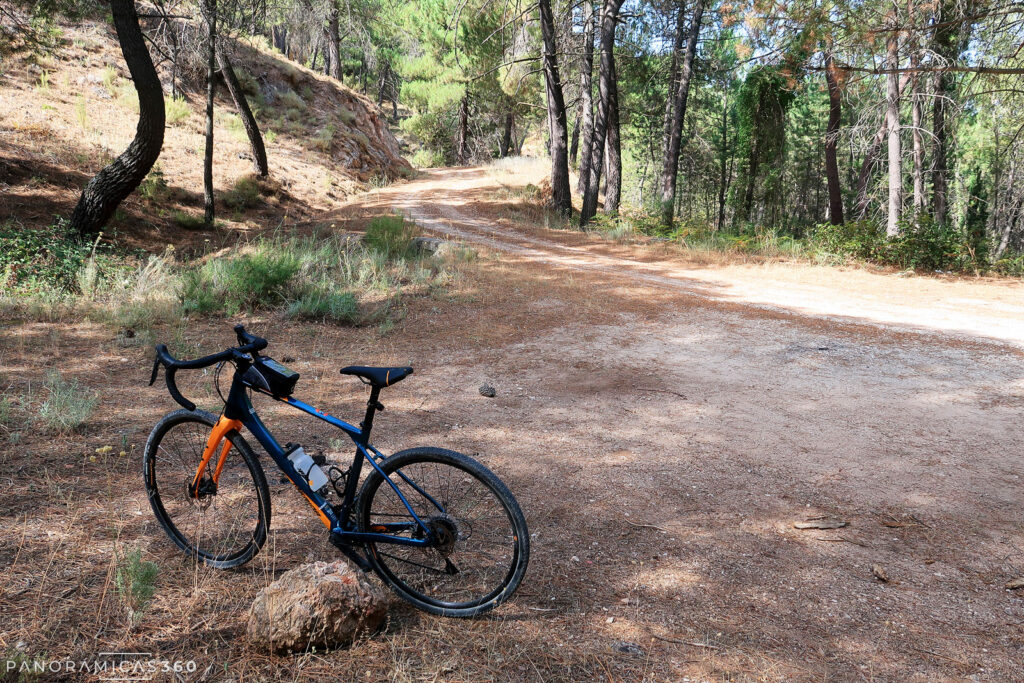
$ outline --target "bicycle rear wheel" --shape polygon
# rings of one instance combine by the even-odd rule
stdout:
[[[214,568],[232,568],[248,562],[265,543],[270,523],[270,497],[264,474],[255,454],[239,434],[232,432],[226,437],[232,445],[217,483],[213,485],[212,474],[219,451],[211,460],[200,485],[198,498],[189,495],[189,486],[195,477],[207,439],[218,418],[209,412],[180,410],[167,414],[154,428],[147,442],[143,459],[145,484],[153,512],[166,532],[179,548]]]
[[[529,537],[523,513],[507,487],[483,465],[460,453],[434,448],[420,448],[399,452],[381,463],[382,470],[405,497],[418,517],[432,530],[439,541],[435,547],[374,543],[367,544],[368,557],[376,573],[400,596],[424,611],[444,616],[469,617],[489,611],[512,596],[525,574],[529,557]],[[409,529],[398,535],[418,539],[424,535],[394,489],[375,469],[367,478],[360,490],[358,516],[361,531],[379,531],[380,525],[408,524]]]

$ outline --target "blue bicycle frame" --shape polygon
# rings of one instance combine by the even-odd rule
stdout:
[[[378,402],[380,387],[372,386],[365,417],[359,428],[292,397],[279,397],[246,383],[241,372],[236,370],[222,416],[228,420],[237,420],[251,432],[281,470],[315,508],[330,532],[332,542],[344,550],[350,545],[370,542],[417,546],[430,546],[435,543],[434,534],[416,513],[396,484],[383,471],[378,462],[386,457],[368,442],[375,412],[384,407]],[[347,474],[343,501],[339,509],[331,505],[324,496],[313,490],[304,476],[296,470],[283,448],[258,416],[248,394],[250,389],[296,408],[345,432],[357,447],[353,463]],[[364,457],[391,487],[408,510],[414,521],[373,525],[373,531],[357,531],[357,526],[352,517],[355,496]],[[407,477],[399,473],[400,478],[437,507],[442,515],[445,511],[441,505]],[[422,532],[422,537],[416,538],[394,535],[417,528]]]

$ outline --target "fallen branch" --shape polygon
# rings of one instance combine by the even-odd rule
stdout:
[[[633,388],[639,391],[655,392],[672,394],[677,396],[685,400],[688,398],[681,393],[670,390],[661,389],[655,388],[650,388],[640,387],[636,385],[633,385]]]
[[[655,525],[649,524],[638,524],[631,522],[628,520],[622,520],[634,527],[641,528],[649,528],[657,530],[667,534],[667,530],[661,527]]]
[[[666,642],[677,644],[689,645],[702,648],[717,650],[722,649],[718,646],[694,641],[686,641],[662,636],[655,634],[651,634],[653,638]]]

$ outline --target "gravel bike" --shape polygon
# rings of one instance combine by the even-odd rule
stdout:
[[[375,414],[384,410],[379,393],[413,373],[413,367],[344,367],[339,373],[356,377],[370,387],[365,416],[358,428],[291,396],[300,375],[259,352],[269,344],[238,325],[234,328],[239,345],[196,360],[178,360],[162,344],[157,345],[150,386],[156,381],[161,364],[170,396],[184,408],[167,414],[156,425],[148,438],[143,459],[145,486],[155,516],[177,547],[208,565],[223,569],[244,565],[257,554],[266,541],[271,519],[270,494],[261,464],[241,431],[247,429],[285,476],[307,500],[328,531],[330,542],[363,570],[372,570],[397,594],[425,612],[452,617],[469,617],[489,611],[512,596],[525,574],[529,557],[529,536],[523,512],[506,485],[480,462],[454,451],[428,447],[414,448],[386,456],[369,443]],[[345,471],[293,444],[281,445],[260,419],[250,397],[253,391],[286,404],[347,434],[356,447],[352,463]],[[234,364],[233,379],[220,416],[202,410],[181,394],[175,382],[176,371]],[[360,476],[365,462],[371,467],[360,488]]]

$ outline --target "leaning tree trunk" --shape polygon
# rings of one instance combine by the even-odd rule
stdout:
[[[577,190],[580,194],[584,194],[589,178],[590,161],[592,154],[592,144],[594,120],[592,85],[592,77],[594,57],[594,23],[593,0],[584,0],[582,7],[584,23],[583,44],[583,59],[580,67],[581,75],[581,93],[580,100],[582,139]]]
[[[214,140],[213,135],[215,82],[217,29],[216,25],[216,0],[203,0],[202,11],[206,25],[207,35],[207,79],[206,120],[204,166],[204,221],[207,227],[212,226],[215,218],[213,175],[213,162]]]
[[[599,87],[600,102],[595,115],[591,144],[590,162],[580,219],[581,226],[585,225],[596,213],[602,168],[604,163],[604,141],[607,131],[608,118],[612,93],[613,65],[613,54],[616,24],[618,20],[619,12],[624,0],[606,0],[601,17],[601,53]]]
[[[570,138],[569,157],[569,162],[571,167],[575,167],[577,162],[581,119],[581,111],[577,108],[572,131]]]
[[[538,4],[544,49],[543,59],[548,111],[551,165],[552,207],[560,214],[567,217],[571,215],[572,209],[568,165],[567,132],[567,119],[563,92],[557,62],[557,50],[554,21],[549,0],[539,0]]]
[[[678,169],[678,161],[681,145],[682,131],[693,68],[693,63],[700,31],[704,7],[704,0],[697,0],[693,11],[686,50],[680,69],[679,82],[674,97],[672,130],[665,151],[662,176],[661,221],[664,226],[671,227],[674,219],[676,188]]]
[[[826,131],[825,150],[825,158],[826,174],[829,202],[829,220],[834,225],[840,225],[844,223],[844,215],[843,202],[837,156],[837,148],[838,136],[841,123],[841,93],[832,54],[826,55],[825,74],[829,98],[829,117]]]
[[[892,237],[898,236],[902,207],[902,155],[900,133],[900,92],[899,75],[895,72],[899,67],[899,33],[895,30],[897,25],[895,11],[891,11],[889,26],[890,30],[887,40],[887,67],[890,72],[886,77],[887,83],[888,172],[888,197],[887,236]]]
[[[266,178],[269,174],[268,162],[263,138],[253,114],[222,43],[218,52],[218,58],[222,74],[247,134],[251,147],[254,165],[259,176]]]
[[[135,138],[126,150],[94,177],[85,188],[71,217],[71,226],[81,234],[95,233],[102,229],[122,201],[134,191],[147,175],[159,156],[162,147],[165,127],[165,108],[163,91],[140,27],[133,0],[111,0],[112,15],[120,46],[138,95],[139,103],[139,118]]]
[[[617,79],[614,58],[611,63],[612,74],[610,103],[608,117],[608,127],[605,141],[607,162],[606,182],[604,208],[606,214],[616,214],[620,205],[622,168]]]

